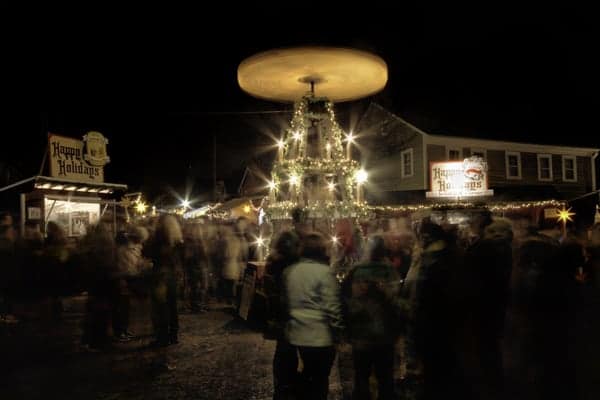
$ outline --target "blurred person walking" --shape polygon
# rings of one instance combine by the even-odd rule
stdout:
[[[394,367],[394,346],[400,332],[402,309],[399,302],[400,277],[392,266],[385,261],[387,251],[383,237],[376,235],[368,239],[364,259],[352,268],[344,283],[343,292],[347,312],[346,317],[347,337],[352,345],[354,368],[354,384],[353,399],[371,399],[369,380],[372,370],[374,370],[378,385],[378,399],[392,399],[394,395],[393,371]]]
[[[153,312],[153,320],[155,339],[150,345],[154,347],[162,347],[178,343],[179,325],[177,303],[177,289],[176,274],[182,267],[182,246],[183,238],[180,226],[177,220],[172,215],[162,215],[158,221],[154,235],[144,249],[144,255],[153,262],[154,283],[151,296]]]
[[[297,348],[286,339],[284,332],[285,325],[289,319],[289,313],[285,298],[285,294],[283,282],[283,273],[289,266],[298,261],[300,252],[300,240],[297,234],[291,231],[284,231],[279,235],[267,260],[264,281],[264,287],[267,297],[267,330],[266,337],[276,339],[276,347],[273,359],[273,374],[274,390],[273,399],[275,400],[291,398],[297,383],[297,373],[298,363]]]

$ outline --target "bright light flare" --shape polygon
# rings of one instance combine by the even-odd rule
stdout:
[[[350,132],[346,135],[345,140],[349,143],[354,143],[355,136],[354,136],[352,132]]]
[[[256,239],[254,243],[257,247],[261,247],[265,245],[265,241],[263,237],[261,236],[254,238]]]
[[[289,183],[292,185],[298,185],[300,179],[298,175],[291,175],[289,179]]]
[[[186,209],[190,207],[190,201],[187,199],[185,199],[181,201],[181,206]]]
[[[368,173],[363,169],[361,169],[357,171],[355,177],[356,182],[360,184],[365,183],[368,179]]]
[[[145,213],[148,206],[142,201],[136,201],[135,208],[136,211],[141,214]]]
[[[296,131],[293,135],[294,140],[301,140],[302,136],[300,132]]]
[[[558,220],[559,221],[565,223],[568,221],[574,221],[571,217],[575,215],[575,213],[571,212],[571,207],[565,210],[563,206],[563,209],[559,210],[557,210],[557,214],[556,216]]]
[[[329,182],[327,186],[329,191],[334,191],[335,189],[335,183],[333,182]]]
[[[285,143],[282,139],[278,139],[276,143],[278,148],[283,149],[285,145]]]
[[[276,185],[274,181],[268,181],[268,187],[270,190],[274,190],[276,189]]]

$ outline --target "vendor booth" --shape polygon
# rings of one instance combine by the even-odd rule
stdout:
[[[99,132],[89,132],[80,140],[53,134],[49,134],[48,149],[46,156],[48,176],[40,175],[30,178],[33,183],[33,191],[21,194],[21,226],[28,224],[39,224],[40,230],[44,233],[49,222],[56,222],[70,238],[84,236],[89,227],[101,221],[108,224],[116,232],[120,217],[116,198],[127,190],[127,185],[104,182],[104,166],[110,160],[106,152],[107,139]]]

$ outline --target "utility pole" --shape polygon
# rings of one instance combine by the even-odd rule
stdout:
[[[216,158],[217,154],[216,147],[216,133],[217,132],[213,131],[213,182],[213,201],[217,203],[217,185],[216,174],[217,176],[216,169],[217,163]]]
[[[42,136],[44,139],[45,149],[40,167],[38,175],[42,175],[44,172],[44,168],[47,158],[49,150],[48,136],[49,134],[49,117],[47,112],[42,113]]]

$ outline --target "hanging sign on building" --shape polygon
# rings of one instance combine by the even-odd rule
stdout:
[[[554,207],[555,208],[548,208],[544,209],[544,218],[547,219],[556,219],[558,214],[559,214],[559,209]]]
[[[106,146],[108,141],[103,135],[98,132],[89,132],[82,140],[51,134],[49,136],[49,141],[50,175],[57,178],[80,182],[100,183],[104,182],[104,173],[103,168],[110,160],[106,151]]]
[[[487,196],[493,195],[493,190],[488,189],[487,163],[481,157],[470,157],[461,162],[460,161],[450,162],[434,162],[430,163],[430,191],[425,193],[427,198],[448,197],[464,197]]]

